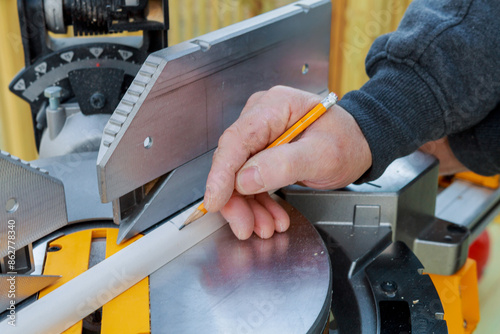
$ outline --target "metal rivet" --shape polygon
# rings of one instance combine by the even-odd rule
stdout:
[[[144,141],[144,147],[147,149],[151,148],[152,144],[153,144],[153,140],[151,136],[150,138],[149,135]]]
[[[386,281],[382,283],[381,284],[381,288],[384,293],[389,297],[394,297],[397,291],[397,284],[393,281]]]
[[[16,198],[9,198],[6,203],[5,210],[6,208],[7,213],[12,213],[16,212],[19,207],[19,203],[18,203]]]

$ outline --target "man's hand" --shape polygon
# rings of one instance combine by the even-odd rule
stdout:
[[[450,175],[461,172],[467,171],[467,169],[456,157],[450,147],[447,137],[445,137],[438,140],[429,142],[421,146],[419,150],[426,153],[434,155],[438,159],[440,163],[439,168],[439,175]]]
[[[213,159],[212,167],[208,177],[204,201],[206,209],[211,212],[221,211],[236,236],[242,240],[249,238],[254,231],[260,238],[270,238],[275,231],[282,232],[287,230],[290,223],[288,215],[278,204],[271,199],[267,192],[298,182],[310,187],[321,189],[327,189],[343,187],[357,180],[371,165],[372,161],[370,149],[359,127],[353,117],[341,107],[335,105],[306,130],[302,134],[297,140],[290,143],[264,150],[271,143],[310,110],[320,102],[321,98],[313,94],[287,87],[277,86],[265,92],[258,92],[251,96],[237,121],[226,130],[221,137]]]

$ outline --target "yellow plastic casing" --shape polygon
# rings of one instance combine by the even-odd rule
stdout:
[[[118,229],[114,228],[98,228],[100,229],[85,230],[63,236],[49,243],[48,248],[52,247],[60,250],[47,253],[43,275],[63,275],[56,283],[46,288],[39,293],[39,299],[82,273],[88,269],[92,240],[98,238],[106,238],[106,258],[132,243],[142,236],[137,236],[120,245],[116,244]],[[125,334],[141,334],[150,333],[149,308],[149,278],[147,277],[126,291],[103,306],[102,310],[101,333],[106,334],[120,333]],[[64,332],[66,334],[82,334],[82,320]]]
[[[490,176],[489,177],[476,174],[472,172],[461,172],[463,173],[454,174],[456,178],[468,181],[479,185],[493,189],[495,189],[499,188],[500,184],[500,175]]]
[[[473,332],[477,325],[480,319],[478,288],[477,274],[476,269],[476,262],[469,258],[461,269],[453,275],[447,276],[429,274],[435,286],[444,309],[444,320],[446,320],[448,328],[448,333],[459,334],[468,334]]]

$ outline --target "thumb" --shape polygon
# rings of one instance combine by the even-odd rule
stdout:
[[[236,176],[235,188],[240,194],[247,195],[265,192],[271,190],[277,189],[309,178],[311,169],[310,162],[315,163],[314,152],[309,145],[304,145],[302,141],[298,141],[261,151],[246,162],[239,171]]]

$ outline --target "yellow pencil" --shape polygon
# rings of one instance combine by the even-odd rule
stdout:
[[[267,149],[284,144],[288,143],[301,133],[314,122],[320,117],[330,108],[337,103],[338,99],[335,93],[332,92],[310,111],[293,125],[284,133],[266,148]],[[207,213],[207,211],[204,206],[203,201],[198,207],[186,220],[183,226],[185,226],[200,218]]]

